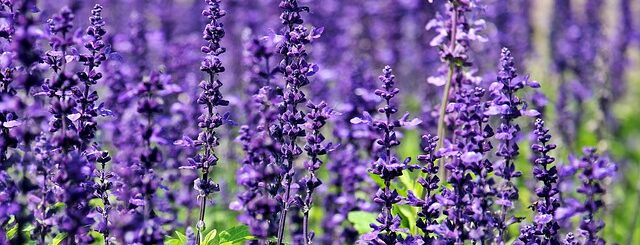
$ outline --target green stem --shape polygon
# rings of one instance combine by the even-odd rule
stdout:
[[[451,87],[455,70],[455,64],[453,60],[449,60],[449,68],[448,75],[444,90],[440,107],[438,125],[437,131],[438,139],[436,147],[436,151],[443,147],[444,139],[446,135],[445,120],[446,113],[446,109],[448,102]],[[451,37],[449,47],[450,52],[456,49],[456,42],[458,15],[458,11],[455,4],[452,5],[451,28]],[[438,160],[441,176],[441,181],[446,181],[446,170],[444,166],[444,161],[442,159]]]

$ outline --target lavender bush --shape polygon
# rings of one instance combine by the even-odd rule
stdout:
[[[0,244],[394,244],[639,244],[640,193],[636,182],[640,157],[634,140],[640,135],[637,118],[638,53],[637,12],[640,7],[635,1],[419,0],[329,0],[317,2],[304,0],[83,1],[0,0]]]

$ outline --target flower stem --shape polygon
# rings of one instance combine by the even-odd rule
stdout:
[[[284,175],[286,175],[285,180],[286,190],[285,195],[283,200],[284,206],[280,216],[278,232],[277,243],[278,245],[282,245],[284,243],[282,243],[284,235],[284,231],[286,223],[286,217],[289,207],[289,201],[291,189],[292,175],[288,172]],[[291,166],[292,168],[292,164],[290,160],[287,160],[290,167]]]
[[[206,194],[202,196],[200,206],[200,211],[199,218],[198,222],[196,226],[197,230],[196,241],[196,245],[200,244],[201,240],[202,242],[202,237],[204,229],[205,229],[204,222],[206,207],[206,202],[207,196]],[[203,181],[207,181],[208,179],[208,171],[206,171],[203,175]]]
[[[445,120],[446,113],[446,109],[448,102],[451,87],[455,70],[455,64],[451,59],[449,62],[449,68],[448,75],[444,90],[440,107],[438,125],[437,129],[438,139],[436,147],[436,151],[443,147],[444,139],[446,135]],[[451,37],[449,47],[449,52],[454,52],[456,45],[457,41],[456,39],[457,33],[458,11],[455,3],[452,3],[451,29],[450,33]],[[441,181],[446,181],[446,177],[447,175],[443,160],[445,158],[441,158],[439,161],[438,159],[441,176]]]

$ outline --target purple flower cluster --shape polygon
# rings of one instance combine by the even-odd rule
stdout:
[[[226,11],[221,8],[220,4],[221,0],[206,0],[207,7],[202,13],[209,21],[203,32],[203,39],[208,43],[200,48],[205,55],[199,69],[207,74],[208,80],[201,81],[199,85],[201,92],[197,99],[197,103],[203,106],[204,113],[198,117],[198,126],[201,130],[196,139],[192,139],[187,136],[182,140],[176,142],[176,144],[182,144],[188,146],[195,146],[201,148],[200,152],[194,157],[189,159],[189,165],[183,168],[188,168],[198,170],[201,176],[194,181],[194,187],[198,192],[198,199],[200,199],[200,213],[196,228],[197,227],[196,244],[199,244],[202,239],[202,234],[205,229],[205,216],[207,204],[207,199],[209,195],[220,190],[219,185],[213,182],[210,176],[212,167],[216,165],[219,159],[216,153],[216,148],[219,144],[219,137],[215,130],[224,124],[231,123],[228,113],[223,115],[218,111],[220,107],[229,105],[229,101],[224,99],[220,89],[223,84],[219,79],[220,74],[225,71],[219,56],[227,51],[221,44],[221,40],[226,35],[220,19],[226,15]]]
[[[558,182],[558,168],[552,165],[556,159],[548,154],[557,147],[555,144],[551,143],[551,136],[542,119],[538,118],[535,123],[534,133],[536,137],[536,143],[531,146],[532,151],[536,153],[533,170],[534,176],[541,184],[534,190],[538,200],[533,203],[531,207],[536,213],[532,226],[525,226],[521,232],[518,242],[522,244],[529,244],[533,243],[546,244],[559,244],[558,234],[560,227],[559,222],[553,218],[560,205]]]
[[[580,158],[571,158],[568,166],[564,168],[562,175],[576,175],[580,181],[576,191],[584,197],[583,202],[576,199],[570,199],[565,201],[566,205],[560,208],[556,212],[556,218],[565,219],[581,214],[581,220],[576,232],[577,237],[570,238],[573,234],[567,234],[567,240],[574,240],[582,244],[604,244],[605,242],[598,234],[604,227],[604,222],[596,217],[597,214],[604,205],[603,194],[606,192],[604,187],[605,181],[614,176],[618,167],[605,157],[598,155],[595,148],[588,147],[583,149],[583,156]],[[568,241],[564,244],[571,244]]]
[[[295,170],[293,165],[296,158],[302,154],[302,148],[297,144],[297,139],[306,135],[303,125],[307,122],[305,113],[298,108],[299,104],[307,102],[306,94],[301,89],[310,84],[310,77],[318,71],[318,66],[307,61],[308,53],[305,46],[321,35],[323,28],[314,28],[310,30],[303,25],[304,21],[301,17],[301,13],[310,11],[308,7],[299,5],[298,0],[282,0],[279,5],[282,10],[280,17],[282,25],[282,42],[278,43],[277,52],[284,57],[278,66],[285,82],[283,90],[282,101],[277,105],[280,112],[277,125],[273,125],[271,130],[280,145],[280,160],[283,174],[282,179],[282,186],[283,192],[278,198],[281,202],[281,209],[278,228],[278,244],[282,244],[287,217],[287,213],[293,204],[299,204],[292,195],[292,189],[296,188],[294,180]],[[307,241],[309,237],[305,235],[304,240]]]
[[[496,128],[495,135],[496,139],[500,141],[496,154],[500,158],[494,165],[496,175],[502,178],[502,181],[497,189],[497,197],[496,202],[501,208],[496,221],[496,225],[500,233],[496,238],[496,242],[504,242],[504,232],[509,225],[519,221],[517,217],[508,217],[509,210],[514,208],[514,200],[519,199],[518,190],[512,179],[522,176],[521,172],[516,170],[514,160],[519,156],[519,148],[517,143],[521,129],[519,125],[515,124],[514,120],[521,116],[536,116],[540,113],[534,110],[527,110],[527,103],[521,100],[517,97],[516,92],[527,86],[534,88],[540,87],[538,83],[534,81],[529,81],[528,78],[517,80],[515,64],[510,52],[508,49],[503,49],[501,54],[500,65],[497,81],[491,85],[489,89],[492,100],[491,105],[484,114],[500,116],[501,121],[500,125]]]
[[[404,170],[414,169],[414,166],[409,165],[410,157],[400,161],[392,149],[400,144],[400,140],[398,136],[397,128],[415,126],[421,122],[418,120],[407,121],[408,113],[399,119],[393,117],[398,111],[398,107],[391,101],[401,91],[396,86],[395,78],[390,67],[386,66],[383,70],[383,74],[378,78],[382,83],[381,87],[375,90],[375,94],[381,98],[385,103],[377,109],[382,118],[374,118],[366,112],[362,118],[356,117],[350,121],[355,124],[367,124],[379,133],[380,137],[374,142],[381,147],[381,148],[371,165],[370,172],[378,176],[384,183],[377,191],[373,199],[382,209],[376,220],[380,224],[371,224],[373,231],[362,237],[365,244],[393,244],[403,241],[400,226],[400,217],[392,213],[393,207],[402,201],[402,197],[398,194],[397,190],[392,190],[391,186],[391,182],[395,179],[403,175]]]
[[[634,36],[634,1],[616,1],[619,16],[613,29],[603,18],[608,4],[601,0],[554,0],[549,38],[551,71],[544,81],[558,81],[555,95],[536,90],[541,84],[522,75],[542,55],[533,37],[541,36],[533,11],[541,6],[529,0],[499,1],[454,0],[440,1],[400,0],[326,0],[320,4],[299,0],[109,1],[95,5],[82,1],[0,0],[0,244],[177,244],[414,244],[603,244],[608,240],[618,241],[620,234],[603,233],[605,216],[622,212],[604,198],[610,184],[615,184],[618,167],[613,161],[632,157],[633,124],[612,110],[626,93]],[[571,153],[594,138],[599,148],[584,148],[582,157],[576,159]],[[377,81],[371,67],[384,67]],[[631,183],[633,174],[624,174],[625,186]],[[421,112],[420,119],[411,119],[408,112]],[[554,158],[569,154],[568,164]],[[614,30],[610,45],[605,30]],[[545,108],[552,101],[556,110]],[[530,143],[530,150],[519,148]]]

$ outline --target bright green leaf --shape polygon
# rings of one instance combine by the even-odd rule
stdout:
[[[243,225],[239,226],[236,226],[220,232],[219,237],[219,244],[222,245],[231,245],[241,243],[248,240],[252,240],[254,239],[250,232],[248,227]]]
[[[177,239],[183,243],[186,243],[187,241],[187,237],[179,231],[175,231],[176,237]]]
[[[95,231],[92,231],[88,233],[94,238],[94,242],[90,244],[95,245],[101,245],[105,244],[105,238],[103,234],[99,232]]]
[[[217,232],[217,231],[218,230],[214,229],[207,234],[201,243],[201,244],[206,245],[213,244],[214,238],[216,238]]]
[[[67,234],[65,233],[60,233],[56,235],[57,236],[53,238],[51,245],[59,245],[67,236]]]
[[[353,224],[355,229],[360,233],[358,234],[364,234],[369,232],[373,229],[370,226],[371,223],[377,223],[376,219],[377,215],[373,213],[361,211],[353,211],[348,214],[348,220]]]
[[[183,245],[183,241],[182,243],[179,239],[175,238],[171,238],[165,241],[165,243],[167,245]]]
[[[99,207],[104,208],[104,204],[102,200],[103,199],[98,198],[94,198],[89,201],[89,205],[92,207]]]
[[[6,234],[6,235],[9,240],[13,238],[16,234],[18,229],[18,225],[13,226],[11,229],[9,229]]]

